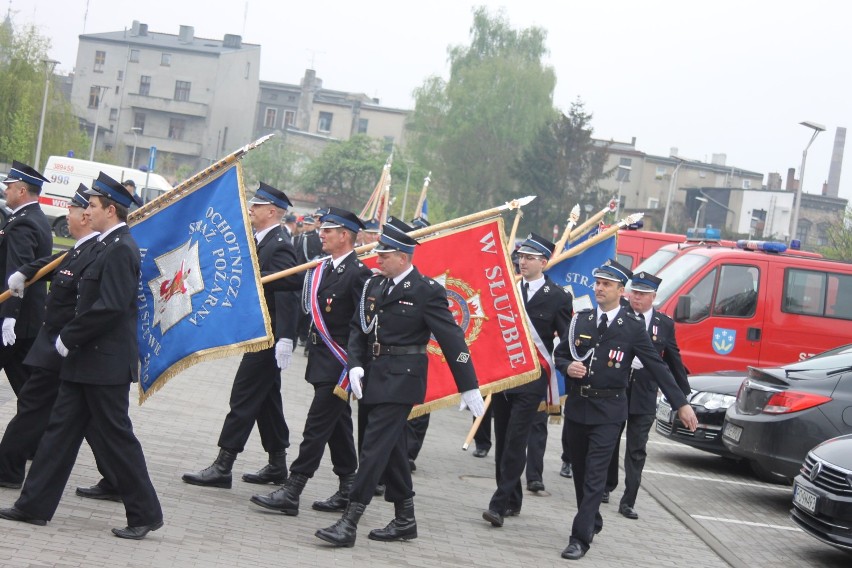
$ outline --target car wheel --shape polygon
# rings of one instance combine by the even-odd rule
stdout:
[[[71,236],[66,217],[55,222],[54,229],[55,234],[59,237],[66,238],[70,238]]]
[[[752,473],[759,479],[765,482],[782,485],[792,485],[792,479],[786,477],[772,472],[756,461],[753,460],[749,462]]]

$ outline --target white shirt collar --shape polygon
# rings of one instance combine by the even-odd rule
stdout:
[[[406,270],[396,277],[391,281],[391,286],[395,286],[397,284],[407,277],[408,274],[413,270],[414,266],[412,265],[410,266],[409,266],[407,270]]]
[[[355,251],[353,250],[354,251],[350,251],[343,255],[337,258],[332,260],[332,265],[334,269],[338,268],[343,261],[351,254]]]
[[[106,237],[111,233],[123,226],[127,226],[125,222],[119,222],[119,223],[102,233],[97,236],[99,242],[103,242]]]
[[[95,238],[100,234],[96,232],[92,232],[77,240],[74,245],[74,249],[78,248],[83,244],[93,238]]]
[[[603,312],[599,305],[596,310],[597,314],[596,322],[599,322],[602,314],[606,313],[607,317],[607,326],[609,326],[614,320],[621,308],[621,304],[618,304],[617,307],[607,312]]]
[[[653,307],[646,312],[642,314],[644,318],[646,330],[649,328],[651,320],[653,316]]]
[[[255,233],[255,235],[256,243],[259,244],[267,234],[275,228],[275,224],[271,226]]]

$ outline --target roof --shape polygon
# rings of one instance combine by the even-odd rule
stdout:
[[[174,52],[178,51],[193,52],[202,54],[217,55],[236,52],[242,50],[259,50],[261,45],[240,42],[238,47],[225,47],[225,39],[210,39],[198,37],[194,37],[188,42],[180,40],[179,35],[154,32],[149,31],[144,35],[133,35],[131,30],[98,33],[90,34],[81,34],[78,39],[83,40],[97,41],[150,48],[164,49]]]

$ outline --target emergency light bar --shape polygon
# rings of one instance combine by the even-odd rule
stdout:
[[[721,240],[721,233],[720,229],[708,226],[709,227],[696,229],[692,228],[687,229],[686,238],[690,241],[712,241],[717,242]]]
[[[754,251],[759,251],[773,253],[782,253],[787,250],[787,246],[785,243],[765,241],[745,240],[738,240],[736,243],[736,247],[740,249]]]

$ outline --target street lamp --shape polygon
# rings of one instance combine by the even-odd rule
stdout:
[[[804,179],[806,161],[808,149],[820,132],[825,131],[825,126],[816,123],[808,121],[804,121],[799,124],[813,129],[813,133],[809,141],[802,154],[802,160],[800,169],[799,182],[797,187],[794,207],[791,220],[790,233],[789,237],[790,241],[797,238],[798,231],[799,213],[801,203]]]
[[[697,196],[695,199],[701,203],[697,209],[696,214],[693,231],[697,231],[700,213],[702,209],[708,202],[707,198]]]
[[[98,134],[100,112],[103,105],[102,95],[101,97],[102,90],[109,88],[105,86],[96,85],[92,86],[98,88],[97,103],[98,107],[97,108],[96,117],[93,134],[92,145],[91,145],[89,161],[94,161],[94,155]]]
[[[670,156],[675,159],[679,161],[678,162],[671,176],[668,193],[661,230],[661,232],[666,232],[671,202],[672,200],[674,187],[676,183],[677,176],[679,169],[685,160],[682,159],[675,156]]]
[[[619,216],[623,182],[624,182],[626,178],[629,182],[629,176],[632,169],[630,166],[619,164],[617,167],[617,172],[616,176],[618,181],[618,194],[615,213],[615,219],[618,220]]]
[[[138,135],[143,129],[139,127],[132,127],[131,130],[134,135],[134,143],[131,161],[130,168],[136,169],[135,159],[136,155],[138,140]]]
[[[59,61],[48,59],[41,59],[45,67],[45,86],[43,102],[39,126],[35,156],[33,163],[35,168],[40,170],[40,157],[42,145],[44,127],[51,75]]]

